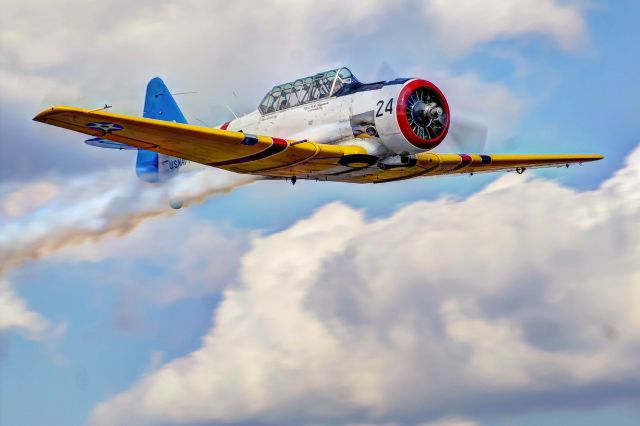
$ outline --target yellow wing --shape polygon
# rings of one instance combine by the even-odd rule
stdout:
[[[595,161],[605,158],[598,154],[448,154],[428,152],[430,153],[420,153],[410,157],[409,164],[405,167],[399,167],[381,171],[374,175],[368,175],[352,176],[350,182],[361,183],[380,183],[419,177],[482,173],[502,171],[516,171],[520,173],[527,169],[534,168],[557,167],[567,167],[571,164]]]
[[[597,155],[539,155],[507,154],[479,155],[422,153],[412,156],[407,163],[399,167],[379,168],[377,158],[369,155],[360,146],[319,144],[309,141],[296,141],[191,125],[117,114],[101,111],[93,111],[72,107],[59,106],[44,110],[33,119],[37,121],[137,147],[236,172],[254,174],[281,179],[295,176],[299,178],[360,183],[378,183],[423,176],[463,173],[472,173],[535,167],[556,166],[597,160],[604,157]]]
[[[308,141],[289,141],[282,139],[178,123],[63,106],[59,106],[44,110],[33,119],[37,121],[114,141],[215,167],[219,167],[241,173],[247,173],[280,176],[292,176],[302,171],[306,173],[319,172],[340,166],[338,162],[343,156],[367,154],[364,149],[354,146],[339,146],[315,143]],[[301,163],[305,165],[302,170],[297,167]]]

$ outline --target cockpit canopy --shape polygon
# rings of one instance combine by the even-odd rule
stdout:
[[[298,79],[293,82],[278,85],[265,95],[258,109],[263,114],[268,114],[322,99],[334,96],[342,88],[358,81],[348,68],[343,67],[304,78]]]

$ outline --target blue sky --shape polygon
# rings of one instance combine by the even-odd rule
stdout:
[[[639,108],[638,2],[525,1],[517,8],[489,0],[480,12],[472,2],[407,1],[393,7],[381,1],[367,6],[331,1],[322,6],[298,3],[216,3],[144,2],[132,9],[125,1],[79,7],[70,0],[53,11],[38,2],[9,2],[1,19],[0,152],[2,157],[3,231],[53,229],[35,242],[36,258],[3,265],[0,333],[0,424],[116,424],[126,419],[137,424],[482,424],[634,424],[639,414],[638,314],[630,312],[638,293],[639,204],[634,163],[624,165],[640,140]],[[83,146],[82,136],[29,121],[43,107],[57,103],[85,106],[113,103],[118,112],[138,114],[147,79],[160,74],[174,91],[198,90],[177,99],[188,119],[218,123],[228,119],[224,102],[242,110],[252,108],[271,84],[347,64],[361,80],[373,80],[383,61],[401,75],[428,78],[442,86],[453,107],[490,125],[489,152],[592,152],[605,154],[606,160],[576,168],[543,170],[522,179],[493,175],[415,180],[372,186],[299,182],[295,187],[279,182],[256,182],[174,213],[165,213],[163,192],[135,183],[132,155]],[[152,203],[152,219],[136,219],[126,232],[103,233],[112,217],[133,217]],[[76,223],[92,231],[91,238],[63,240]],[[504,372],[487,359],[484,342],[493,342]],[[7,259],[28,239],[1,240]],[[110,211],[100,210],[98,196],[115,192]],[[116,11],[127,16],[102,20]]]

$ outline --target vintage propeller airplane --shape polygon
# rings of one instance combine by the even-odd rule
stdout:
[[[91,135],[86,143],[99,147],[138,150],[136,169],[139,177],[150,182],[164,181],[195,163],[273,179],[287,179],[294,183],[299,179],[361,183],[382,183],[417,177],[515,170],[521,174],[526,168],[559,167],[602,159],[600,154],[512,154],[436,153],[431,151],[445,140],[450,127],[451,113],[445,96],[432,82],[414,78],[403,78],[366,84],[358,81],[348,68],[343,67],[276,86],[266,94],[255,111],[214,128],[189,124],[162,80],[157,77],[148,82],[143,117],[127,116],[104,111],[62,106],[48,108],[37,115],[34,120]]]

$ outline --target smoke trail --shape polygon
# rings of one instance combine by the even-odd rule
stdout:
[[[179,176],[162,185],[149,185],[138,180],[127,171],[118,170],[99,173],[62,182],[38,182],[16,190],[0,189],[3,201],[0,230],[0,275],[28,260],[39,259],[65,247],[90,241],[99,241],[107,235],[126,235],[147,219],[177,213],[169,207],[169,200],[181,199],[186,206],[203,202],[212,196],[228,193],[237,188],[254,182],[257,177],[234,174],[217,170],[205,170]]]

